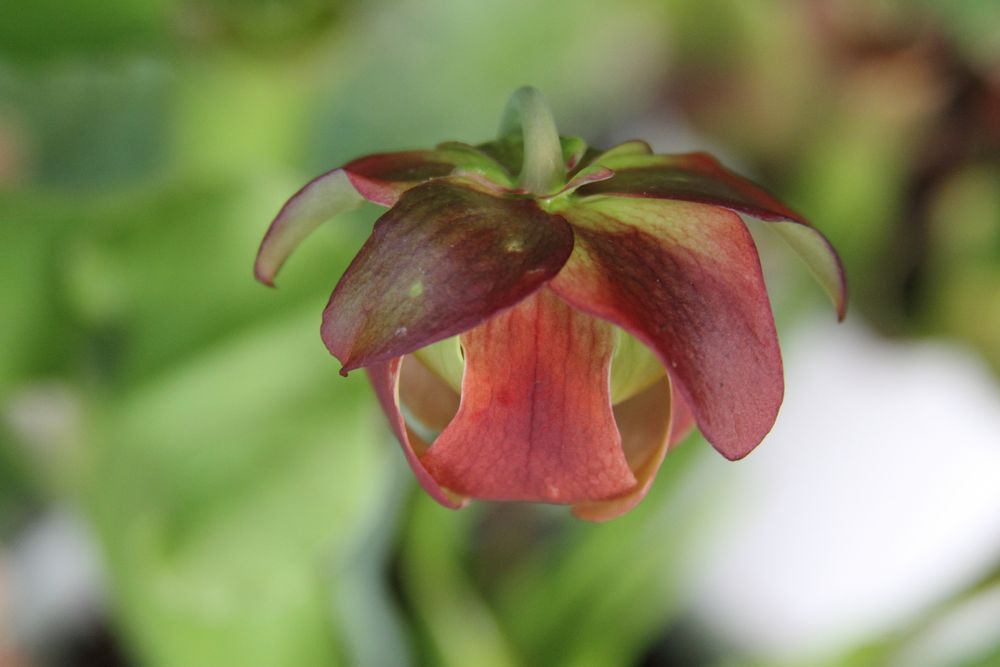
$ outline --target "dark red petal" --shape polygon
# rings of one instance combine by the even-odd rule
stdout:
[[[406,458],[419,482],[426,492],[442,505],[457,509],[465,504],[466,500],[442,488],[427,471],[419,459],[419,454],[426,450],[427,444],[408,429],[399,406],[399,377],[402,358],[398,358],[366,369],[378,400],[389,421],[391,427],[402,447]]]
[[[621,326],[655,350],[679,387],[705,437],[729,459],[739,459],[751,451],[772,427],[783,396],[782,370],[774,323],[755,247],[745,226],[735,213],[721,208],[683,202],[602,198],[561,212],[573,225],[576,237],[575,252],[550,287],[572,305]]]
[[[391,359],[476,326],[497,311],[516,304],[554,276],[572,251],[573,232],[563,218],[545,213],[532,200],[499,198],[444,179],[411,188],[376,224],[372,234],[335,288],[323,317],[322,336],[330,352],[343,362],[345,371]]]
[[[794,220],[805,223],[805,219],[787,207],[761,187],[727,169],[705,152],[677,155],[628,155],[599,162],[615,171],[615,178],[581,187],[578,195],[609,195],[683,200],[725,206],[764,220]]]
[[[456,168],[477,173],[496,181],[499,186],[511,185],[503,167],[491,157],[472,146],[458,142],[446,142],[433,150],[413,151],[378,154],[362,157],[343,166],[356,188],[367,200],[387,206],[392,206],[403,192],[420,183],[452,174]]]
[[[414,185],[430,179],[449,175],[455,167],[453,162],[444,160],[436,151],[407,151],[372,155],[359,158],[348,163],[344,168],[354,186],[367,200],[387,206],[393,205],[400,195]]]
[[[509,185],[501,165],[471,146],[451,142],[431,151],[411,151],[379,154],[362,157],[313,179],[291,197],[283,206],[269,228],[260,247],[255,264],[255,275],[259,281],[272,286],[274,278],[286,259],[302,240],[324,222],[361,204],[364,199],[390,207],[405,190],[430,179],[447,176],[458,168],[498,180],[500,186]]]
[[[611,498],[633,489],[637,483],[627,464],[611,410],[609,380],[609,366],[615,339],[611,326],[571,308],[545,288],[515,307],[502,313],[462,336],[466,365],[459,411],[422,459],[425,466],[440,484],[460,494],[485,499],[574,503]]]
[[[845,316],[847,299],[846,279],[840,258],[827,239],[802,216],[786,206],[765,189],[727,169],[711,156],[703,152],[679,155],[630,155],[614,156],[599,162],[615,171],[614,178],[585,185],[577,190],[578,196],[605,195],[682,200],[723,206],[759,219],[775,222],[773,228],[804,259],[834,302],[840,319]]]

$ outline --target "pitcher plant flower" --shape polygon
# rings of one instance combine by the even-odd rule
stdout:
[[[756,249],[741,214],[763,220],[804,258],[843,316],[846,305],[845,275],[835,250],[818,230],[759,186],[731,172],[708,154],[656,155],[644,141],[630,141],[600,152],[577,138],[560,137],[540,92],[527,86],[514,93],[504,113],[498,140],[478,145],[448,142],[433,149],[367,155],[311,180],[282,207],[263,240],[255,265],[256,278],[269,286],[291,250],[322,222],[367,200],[388,208],[334,289],[323,315],[321,338],[346,372],[363,367],[421,486],[442,505],[456,509],[472,498],[569,504],[577,516],[600,521],[628,511],[645,495],[668,449],[695,424],[710,444],[729,460],[746,457],[771,429],[783,397],[783,372],[773,318]]]

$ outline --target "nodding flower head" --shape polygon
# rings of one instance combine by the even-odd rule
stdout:
[[[570,504],[578,516],[600,521],[626,512],[644,496],[668,448],[696,424],[706,439],[727,459],[744,458],[772,428],[783,396],[782,363],[756,248],[740,214],[763,220],[806,260],[843,317],[847,298],[843,270],[835,251],[819,231],[759,186],[731,172],[706,153],[659,155],[643,141],[630,141],[601,152],[557,133],[551,113],[537,90],[523,87],[511,96],[497,140],[475,146],[450,141],[432,149],[379,154],[359,158],[310,181],[284,205],[262,241],[255,268],[258,279],[269,285],[292,249],[320,223],[367,200],[388,208],[335,288],[323,315],[322,339],[346,372],[363,367],[423,489],[446,507],[459,507],[472,498]]]

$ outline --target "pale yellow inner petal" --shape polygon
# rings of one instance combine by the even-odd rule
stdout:
[[[461,387],[464,370],[464,362],[458,337],[456,336],[438,342],[420,349],[412,353],[424,366],[442,380],[457,393],[461,393]]]
[[[623,330],[616,328],[618,335],[618,342],[611,364],[611,393],[612,403],[616,405],[638,394],[651,386],[664,376],[665,371],[659,360],[649,348]]]

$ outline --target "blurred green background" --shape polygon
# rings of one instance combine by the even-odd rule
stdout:
[[[364,153],[491,139],[508,93],[527,82],[546,92],[562,131],[598,146],[642,136],[662,153],[705,148],[772,189],[823,229],[843,255],[851,285],[850,325],[891,353],[919,340],[946,347],[986,378],[979,395],[987,430],[928,444],[943,461],[970,439],[1000,451],[996,381],[1000,366],[1000,4],[994,0],[555,0],[547,2],[248,0],[6,0],[0,28],[0,665],[298,666],[611,667],[675,665],[1000,665],[1000,498],[984,493],[973,502],[990,510],[972,530],[991,538],[972,567],[943,560],[941,585],[886,620],[837,637],[787,629],[795,644],[756,642],[700,602],[697,548],[720,527],[715,455],[696,435],[670,455],[649,497],[627,517],[600,526],[574,521],[560,508],[480,504],[454,514],[419,494],[361,376],[342,379],[318,337],[319,317],[328,293],[371,227],[374,206],[330,223],[294,256],[274,292],[252,281],[255,247],[280,204],[312,175]],[[780,328],[788,336],[827,304],[796,261],[760,239]],[[891,527],[865,536],[846,528],[845,538],[880,550],[893,541]],[[966,631],[934,650],[920,648],[952,623]],[[831,581],[814,575],[795,591],[807,601]],[[865,427],[856,434],[870,452],[892,444]],[[898,456],[874,473],[889,481],[911,458]],[[822,414],[831,397],[822,391],[798,398]],[[978,467],[1000,484],[1000,463],[987,452]],[[823,351],[805,339],[787,366]],[[775,578],[787,576],[746,565],[745,578]],[[792,467],[776,445],[769,465]],[[942,385],[930,375],[920,392],[931,396]],[[956,504],[939,521],[968,512]]]

